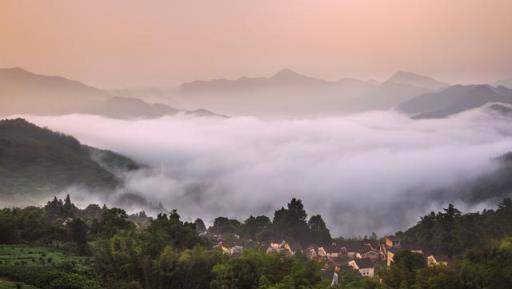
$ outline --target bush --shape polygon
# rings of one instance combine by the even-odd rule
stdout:
[[[81,275],[76,274],[72,273],[73,274],[66,274],[57,279],[53,280],[47,288],[50,289],[100,289],[102,288],[99,283],[95,280],[89,279]]]

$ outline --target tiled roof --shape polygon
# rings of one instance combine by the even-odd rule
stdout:
[[[401,244],[401,246],[397,247],[393,247],[388,250],[392,252],[393,253],[395,253],[401,250],[412,251],[421,251],[425,254],[427,253],[425,249],[421,246],[417,244]]]
[[[369,258],[364,258],[360,259],[356,259],[354,260],[359,268],[360,269],[369,268],[373,268],[374,266],[374,262]]]
[[[400,241],[400,238],[396,236],[387,236],[386,238],[393,241]]]
[[[365,243],[357,242],[353,242],[355,243],[348,243],[340,244],[339,247],[341,248],[345,247],[348,253],[349,252],[355,252],[360,253],[362,254],[367,252],[372,251],[372,247],[369,244]]]

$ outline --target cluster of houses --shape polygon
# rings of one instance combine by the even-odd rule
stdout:
[[[411,244],[403,244],[398,237],[393,236],[389,236],[384,238],[381,242],[374,240],[351,240],[334,242],[327,246],[309,246],[305,250],[301,249],[293,250],[291,245],[285,241],[279,242],[271,242],[265,245],[256,242],[238,239],[227,242],[223,240],[219,240],[217,247],[224,253],[228,255],[235,255],[242,254],[244,247],[256,248],[265,250],[267,254],[279,254],[285,256],[293,256],[299,250],[303,254],[310,259],[324,262],[325,266],[323,269],[349,267],[358,271],[364,277],[375,277],[377,268],[385,265],[390,266],[396,253],[400,250],[407,250],[424,255],[429,266],[436,266],[442,264],[447,265],[448,261],[446,257],[435,255],[424,249],[420,246]]]
[[[446,265],[448,264],[448,259],[446,256],[438,254],[434,254],[419,245],[415,244],[402,243],[400,238],[393,236],[389,236],[385,238],[384,242],[381,246],[381,250],[383,255],[385,256],[386,264],[388,267],[392,264],[395,254],[400,250],[405,250],[424,255],[426,259],[429,266]]]
[[[381,264],[383,257],[381,253],[379,243],[376,241],[364,240],[355,240],[353,241],[333,242],[331,245],[318,247],[312,246],[308,247],[306,251],[306,256],[311,259],[325,261],[326,267],[332,266],[339,267],[348,266],[358,271],[363,277],[371,277],[375,276],[375,268]]]

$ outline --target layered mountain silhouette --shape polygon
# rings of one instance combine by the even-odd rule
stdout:
[[[219,91],[223,92],[236,91],[241,92],[254,89],[258,90],[268,88],[274,88],[294,86],[308,87],[309,86],[322,86],[331,84],[330,82],[302,75],[289,69],[284,69],[269,77],[258,77],[252,78],[246,77],[242,77],[236,80],[219,79],[204,81],[199,80],[199,81],[188,82],[181,85],[180,92],[187,94],[194,94],[200,92],[205,92],[210,93]]]
[[[80,112],[95,103],[103,101],[109,98],[108,93],[102,91],[87,85],[58,76],[47,76],[35,74],[19,68],[9,68],[7,69],[0,69],[0,114],[7,115],[23,113],[44,114],[62,114],[67,113]]]
[[[78,113],[99,115],[116,118],[151,118],[180,113],[196,115],[195,111],[180,110],[161,103],[152,104],[139,99],[127,97],[118,97],[107,91],[102,90],[71,80],[58,76],[48,76],[36,74],[19,68],[0,69],[0,115],[5,116],[19,114],[48,115],[58,115]],[[198,115],[217,115],[205,110],[200,110]]]
[[[497,81],[494,84],[494,86],[502,86],[506,87],[510,89],[512,89],[512,78],[507,78],[509,79],[505,79]]]
[[[404,72],[398,73],[385,82],[365,81],[349,78],[345,78],[335,81],[328,81],[303,75],[288,69],[284,69],[269,77],[243,77],[235,80],[219,79],[184,83],[172,97],[173,101],[182,105],[201,106],[228,114],[283,115],[304,115],[348,113],[392,108],[402,102],[424,93],[436,90],[447,85],[431,78]]]
[[[139,118],[158,118],[166,115],[185,114],[196,116],[225,116],[210,112],[210,110],[229,115],[284,116],[335,115],[395,108],[415,118],[434,118],[445,117],[490,103],[510,103],[510,80],[499,81],[494,85],[453,85],[428,77],[409,72],[399,71],[383,82],[361,80],[350,78],[345,78],[335,81],[328,81],[304,75],[288,69],[284,69],[269,77],[242,77],[234,80],[218,79],[183,83],[178,89],[166,89],[147,88],[136,90],[126,90],[106,91],[58,76],[48,76],[35,74],[19,68],[0,69],[0,116],[22,114],[45,115],[58,115],[78,113],[99,115],[114,118],[130,119]],[[180,109],[158,102],[172,103],[185,109]],[[195,109],[201,106],[208,109]]]
[[[118,173],[139,169],[139,165],[128,158],[112,152],[98,149],[80,144],[75,138],[39,127],[22,119],[8,119],[0,121],[0,195],[32,196],[56,194],[62,190],[71,186],[109,192],[122,185]]]
[[[484,84],[478,85],[455,85],[438,92],[423,94],[415,97],[399,105],[397,109],[410,115],[414,118],[443,118],[467,110],[477,108],[490,103],[497,103],[512,104],[512,90],[502,86],[496,87]]]
[[[419,87],[431,90],[438,90],[446,88],[451,85],[445,82],[439,81],[427,76],[424,76],[409,72],[399,71],[391,76],[387,81],[390,82],[418,87]]]

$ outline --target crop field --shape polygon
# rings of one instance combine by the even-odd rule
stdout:
[[[67,255],[56,250],[43,247],[39,247],[20,245],[0,245],[0,266],[10,265],[19,266],[53,266],[61,264],[65,262],[69,262],[74,265],[88,265],[89,259],[87,258]]]
[[[12,282],[7,280],[1,279],[0,280],[0,289],[38,289],[38,288],[33,286],[18,282]]]
[[[65,271],[82,272],[89,272],[93,270],[92,267],[91,259],[86,257],[80,257],[68,254],[56,249],[39,246],[15,245],[0,245],[0,289],[36,289],[41,286],[47,285],[50,279],[55,278],[55,276]],[[31,284],[36,286],[27,285]]]

